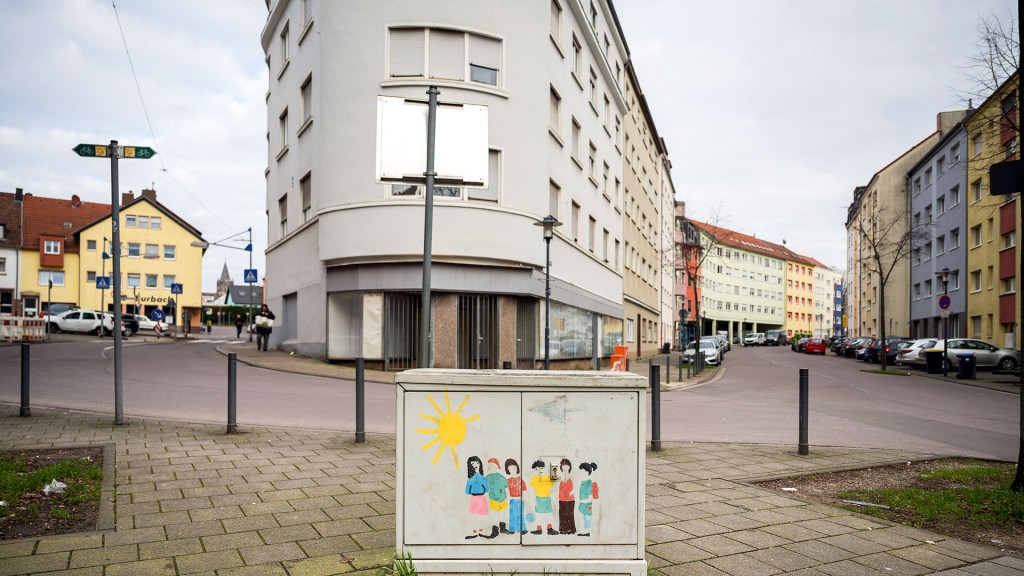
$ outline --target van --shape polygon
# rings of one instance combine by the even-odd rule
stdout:
[[[788,340],[787,334],[787,330],[770,330],[765,333],[765,343],[768,345],[775,346],[786,345]]]
[[[760,346],[766,344],[765,334],[757,332],[755,333],[747,333],[744,339],[744,344],[747,346]]]

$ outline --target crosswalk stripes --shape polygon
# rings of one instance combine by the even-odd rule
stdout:
[[[225,343],[240,343],[244,340],[226,339],[189,339],[187,342],[191,344],[208,343],[218,344]]]

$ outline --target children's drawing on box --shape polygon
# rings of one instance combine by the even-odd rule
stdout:
[[[468,478],[464,492],[470,496],[469,509],[470,514],[486,517],[489,511],[488,498],[488,483],[483,474],[483,464],[479,456],[470,456],[467,460],[467,474]],[[466,536],[466,540],[478,537],[493,538],[497,535],[497,527],[493,526],[490,534],[483,528],[473,529],[472,534]]]
[[[534,489],[535,497],[534,511],[536,524],[536,529],[530,533],[535,534],[544,534],[544,520],[547,519],[546,529],[548,535],[555,535],[559,533],[552,528],[551,517],[553,510],[550,495],[554,483],[545,471],[546,466],[543,461],[538,460],[533,463],[532,467],[534,473],[530,481],[530,487]]]
[[[560,472],[559,477],[560,479],[558,493],[559,499],[559,508],[558,512],[559,524],[558,533],[564,535],[576,534],[575,519],[575,497],[573,493],[574,485],[571,477],[572,465],[570,461],[566,458],[562,458],[559,465]]]
[[[505,472],[507,476],[509,503],[509,513],[508,532],[513,534],[517,533],[526,534],[526,526],[524,522],[523,497],[527,487],[525,481],[521,478],[519,465],[515,459],[510,458],[505,461]]]
[[[498,513],[500,518],[502,512],[509,507],[508,496],[508,481],[501,471],[499,460],[496,458],[491,458],[486,462],[490,472],[486,475],[488,490],[489,508]],[[499,521],[499,532],[505,534],[509,532],[506,522]]]
[[[581,513],[583,521],[583,531],[578,533],[578,536],[585,537],[589,537],[593,518],[593,502],[599,498],[598,483],[591,478],[591,477],[598,467],[596,463],[585,463],[580,463],[579,468],[587,473],[588,477],[581,482],[579,488],[579,509]]]

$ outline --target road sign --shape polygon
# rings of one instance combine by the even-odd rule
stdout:
[[[940,317],[944,318],[948,318],[950,314],[949,310],[944,308],[940,310]]]
[[[96,288],[103,290],[110,288],[111,278],[108,276],[96,276]]]
[[[951,304],[951,299],[948,295],[944,294],[939,296],[938,303],[941,310],[946,311],[950,308]]]
[[[163,312],[159,309],[154,309],[150,315],[153,320],[158,322],[163,320],[165,316]]]
[[[174,294],[179,294],[179,295],[183,293],[183,289],[182,284],[178,283],[172,283],[171,286],[171,293]]]
[[[257,269],[244,269],[244,283],[258,283],[258,276]]]
[[[110,146],[95,144],[80,144],[71,149],[80,156],[85,157],[93,157],[106,158],[111,156],[113,151]],[[156,151],[149,147],[127,146],[120,146],[120,158],[127,158],[148,159],[156,155]]]

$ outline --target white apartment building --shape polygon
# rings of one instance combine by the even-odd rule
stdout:
[[[434,192],[430,366],[498,369],[505,362],[532,369],[544,356],[545,245],[537,223],[550,214],[562,222],[551,242],[551,345],[546,351],[560,367],[588,366],[592,356],[609,354],[623,339],[622,207],[624,98],[626,50],[612,5],[605,0],[538,0],[509,3],[451,2],[278,0],[273,3],[261,38],[270,75],[267,97],[268,153],[266,201],[268,219],[267,302],[278,318],[270,344],[319,358],[338,359],[365,358],[369,364],[394,369],[417,365],[423,252],[424,189],[415,182],[383,183],[374,176],[378,95],[426,101],[428,86],[438,86],[440,104],[477,104],[488,107],[489,187],[440,187]]]
[[[835,302],[836,298],[836,286],[841,285],[843,278],[842,274],[813,259],[809,259],[814,265],[814,315],[812,327],[812,331],[815,337],[829,337],[833,335],[834,331]]]
[[[662,273],[661,302],[662,342],[673,343],[678,339],[677,329],[678,315],[675,310],[676,250],[675,229],[676,225],[675,208],[675,190],[671,175],[671,163],[668,157],[667,147],[662,142],[662,148],[665,152],[661,193],[662,205],[661,213],[662,217],[661,223],[662,227],[661,244],[662,256]]]

